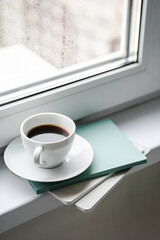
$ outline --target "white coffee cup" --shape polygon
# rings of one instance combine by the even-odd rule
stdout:
[[[70,118],[64,115],[56,113],[41,113],[32,116],[23,121],[20,128],[21,137],[23,145],[25,150],[30,156],[33,160],[34,163],[40,167],[45,168],[53,168],[58,166],[64,162],[72,146],[75,134],[76,127],[74,121]],[[64,139],[57,140],[53,140],[47,139],[40,138],[39,134],[42,133],[42,127],[45,128],[49,125],[51,129],[54,127],[58,129],[62,129],[66,131],[68,136],[60,136]],[[36,135],[34,131],[38,131]],[[38,141],[36,138],[39,136]],[[35,134],[35,137],[33,135]],[[40,140],[43,139],[43,141]]]

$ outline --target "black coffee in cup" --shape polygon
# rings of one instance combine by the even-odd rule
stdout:
[[[49,124],[47,125],[43,125],[37,126],[31,129],[26,133],[27,137],[33,140],[40,142],[56,142],[62,140],[68,136],[69,136],[69,133],[64,129],[58,126],[54,125],[49,125]]]

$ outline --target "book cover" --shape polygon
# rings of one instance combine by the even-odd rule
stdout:
[[[63,181],[57,182],[51,182],[47,183],[45,182],[41,182],[29,181],[29,182],[36,193],[39,194],[48,191],[54,190],[58,188],[63,187],[86,180],[105,175],[110,173],[115,172],[135,166],[146,162],[147,160],[146,156],[139,151],[134,145],[120,130],[110,119],[102,119],[98,120],[77,126],[76,133],[83,137],[89,142],[93,149],[94,153],[94,157],[92,162],[88,169],[84,172],[77,176],[71,179]]]

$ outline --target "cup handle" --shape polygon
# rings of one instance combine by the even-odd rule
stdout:
[[[33,157],[34,163],[40,166],[45,166],[46,164],[44,161],[40,161],[40,155],[43,149],[41,146],[39,146],[34,150]]]

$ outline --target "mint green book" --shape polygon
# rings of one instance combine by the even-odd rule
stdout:
[[[73,184],[86,180],[105,175],[111,173],[130,168],[132,167],[146,162],[147,160],[146,156],[139,151],[134,145],[120,130],[110,119],[102,119],[98,120],[77,126],[76,133],[83,137],[89,142],[93,149],[94,153],[94,157],[92,162],[88,169],[84,172],[77,176],[71,179],[63,181],[57,182],[41,182],[29,181],[29,182],[36,193],[38,194],[42,193]]]

